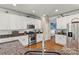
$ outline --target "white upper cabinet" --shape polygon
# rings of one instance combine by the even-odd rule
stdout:
[[[10,29],[13,30],[19,30],[26,29],[26,19],[28,19],[22,16],[14,15],[10,15]]]
[[[41,21],[37,19],[29,18],[22,16],[21,16],[14,14],[1,12],[0,15],[0,30],[26,30],[27,29],[27,25],[32,24],[30,25],[35,25],[35,29],[40,29],[41,27]]]
[[[41,29],[41,21],[37,19],[30,18],[28,24],[32,24],[35,25],[35,29]]]
[[[10,21],[9,17],[10,18],[8,14],[6,13],[1,13],[0,16],[0,30],[9,30],[9,26],[10,25],[9,22],[10,24],[9,19]]]
[[[36,20],[35,25],[35,29],[41,29],[41,21],[37,19]]]
[[[62,18],[57,18],[57,29],[66,29],[67,27],[67,22],[66,18],[60,17]]]
[[[22,27],[20,28],[25,29],[27,29],[28,18],[23,16],[22,15],[21,20],[22,24],[21,22]]]
[[[18,24],[17,26],[18,22],[18,17],[17,17],[14,15],[10,14],[10,30],[14,30],[18,28]]]

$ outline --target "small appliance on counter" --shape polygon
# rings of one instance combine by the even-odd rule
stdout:
[[[28,26],[27,24],[27,29],[35,29],[35,25],[31,24],[29,24]]]

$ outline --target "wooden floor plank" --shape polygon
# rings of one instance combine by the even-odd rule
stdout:
[[[47,40],[46,42],[45,40],[45,48],[48,49],[59,49],[63,48],[63,46],[55,43],[51,40]],[[40,42],[26,47],[27,48],[37,49],[41,49],[42,47],[42,43]]]

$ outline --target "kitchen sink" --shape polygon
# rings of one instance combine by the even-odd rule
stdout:
[[[42,55],[42,51],[28,51],[23,54],[25,55]],[[57,52],[52,52],[46,51],[45,50],[44,55],[61,55],[61,54]]]

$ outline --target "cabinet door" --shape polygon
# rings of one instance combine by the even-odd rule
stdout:
[[[58,18],[57,21],[57,29],[62,29],[62,18]]]
[[[25,22],[26,18],[22,17],[23,16],[13,15],[11,13],[10,18],[10,29],[13,30],[21,30],[19,29],[23,30],[21,29],[26,29],[26,22],[25,24],[26,20]]]
[[[20,43],[24,46],[27,46],[28,44],[28,36],[20,36],[18,39]]]
[[[5,13],[1,13],[3,14],[0,14],[0,30],[9,30],[9,24],[10,26],[9,21],[9,15]]]
[[[41,34],[37,34],[37,42],[39,42],[43,40],[43,35]]]
[[[17,18],[17,19],[16,23],[17,21],[16,25],[17,23],[17,28],[15,29],[24,29],[23,26],[23,22],[24,22],[22,17],[20,16],[15,17]]]
[[[27,21],[26,23],[27,18],[23,16],[22,17],[21,15],[20,20],[21,29],[27,29],[27,24],[26,26]]]
[[[17,29],[18,28],[17,23],[18,19],[15,15],[11,14],[10,15],[10,29],[13,30]]]
[[[55,42],[57,43],[65,46],[66,44],[66,36],[62,35],[55,35]]]
[[[36,18],[34,22],[35,24],[35,29],[41,29],[41,21],[37,19]]]
[[[66,18],[58,18],[57,21],[57,29],[66,29],[67,27],[67,22]]]

